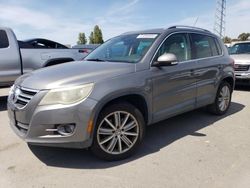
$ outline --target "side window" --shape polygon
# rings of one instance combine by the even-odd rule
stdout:
[[[190,46],[189,41],[187,37],[187,34],[183,34],[181,33],[179,34],[174,34],[167,38],[160,48],[154,60],[156,61],[158,58],[159,57],[165,53],[170,53],[175,54],[179,62],[189,60],[191,59]]]
[[[4,30],[0,30],[0,48],[7,48],[9,45],[9,43],[7,35],[5,31]]]
[[[212,52],[212,56],[218,56],[219,54],[215,41],[215,39],[211,37],[209,37],[209,42]]]
[[[191,34],[192,42],[193,44],[192,49],[194,54],[192,55],[194,56],[193,59],[196,59],[210,57],[212,56],[212,50],[209,41],[209,37],[205,35],[197,34]]]
[[[215,43],[217,47],[218,51],[218,55],[222,55],[222,49],[220,44],[218,40],[219,39],[214,39],[215,41]]]
[[[191,34],[192,43],[193,59],[197,59],[202,58],[211,57],[220,55],[222,51],[221,50],[220,46],[216,43],[216,39],[213,37],[208,36],[199,34]]]

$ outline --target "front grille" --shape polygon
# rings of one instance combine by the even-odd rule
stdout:
[[[38,91],[33,90],[25,88],[21,88],[17,87],[14,90],[12,96],[13,94],[12,99],[16,107],[20,109],[24,108],[30,101],[38,92]]]
[[[235,67],[235,71],[248,71],[250,66],[250,65],[237,65],[236,63]]]
[[[19,122],[16,122],[16,126],[18,130],[19,130],[22,135],[26,135],[28,131],[29,125],[28,124],[24,124]]]

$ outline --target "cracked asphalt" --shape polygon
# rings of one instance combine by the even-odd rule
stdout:
[[[240,87],[234,92],[231,107],[228,113],[221,117],[210,115],[202,109],[197,110],[178,116],[148,127],[146,137],[144,143],[135,156],[126,160],[115,162],[109,162],[101,161],[93,156],[88,150],[63,149],[33,146],[29,146],[15,135],[9,126],[6,108],[6,104],[8,89],[0,88],[0,124],[1,128],[0,137],[0,187],[6,188],[35,187],[33,188],[54,187],[110,187],[124,187],[177,188],[187,187],[226,188],[247,188],[250,184],[250,91],[250,87]]]

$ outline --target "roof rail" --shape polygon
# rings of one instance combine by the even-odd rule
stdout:
[[[211,33],[209,30],[204,29],[197,27],[191,26],[179,25],[175,25],[168,28],[169,29],[182,28],[192,29],[199,30]]]

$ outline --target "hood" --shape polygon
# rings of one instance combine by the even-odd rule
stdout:
[[[237,64],[250,64],[250,54],[234,54],[236,55],[231,55],[231,56],[234,60],[236,65]]]
[[[41,69],[28,74],[24,75],[20,77],[16,80],[15,84],[27,88],[40,90],[45,89],[52,89],[70,86],[80,85],[88,83],[94,83],[115,77],[123,74],[127,74],[135,72],[135,64],[125,63],[101,62],[97,62],[81,61],[79,62],[74,62],[57,65]]]

